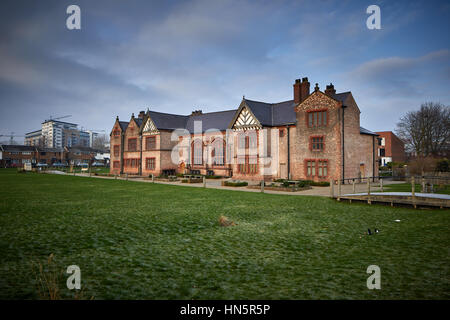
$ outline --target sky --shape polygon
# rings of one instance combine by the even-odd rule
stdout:
[[[18,142],[26,132],[38,130],[45,119],[72,115],[60,120],[78,124],[86,130],[104,130],[108,135],[117,117],[128,122],[132,114],[148,108],[154,111],[187,115],[198,109],[208,112],[237,109],[243,97],[264,102],[278,102],[293,99],[293,84],[296,78],[309,77],[312,90],[316,82],[322,90],[332,82],[338,92],[351,91],[361,111],[361,126],[373,131],[393,131],[400,117],[409,111],[417,110],[422,102],[432,101],[450,105],[450,1],[327,1],[262,1],[250,0],[139,1],[135,0],[110,1],[42,0],[38,1],[8,0],[1,3],[0,20],[0,135],[15,133]],[[81,30],[69,30],[66,26],[67,6],[77,4],[81,10]],[[377,4],[381,10],[381,29],[369,30],[366,25],[368,5]]]

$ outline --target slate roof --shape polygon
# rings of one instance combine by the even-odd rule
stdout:
[[[181,129],[185,129],[192,133],[194,132],[194,121],[202,121],[202,131],[204,132],[209,129],[226,130],[235,116],[238,109],[224,111],[186,115],[180,115],[151,111],[147,112],[157,128],[169,130]],[[251,100],[244,98],[244,101],[254,115],[263,126],[270,126],[268,127],[287,125],[296,123],[295,105],[294,100],[290,100],[277,103],[269,103]],[[351,92],[336,93],[331,97],[344,103],[351,94]],[[360,127],[361,134],[378,135],[364,128]],[[127,130],[128,122],[119,121],[122,130]],[[139,118],[134,118],[140,127],[144,119]]]
[[[268,103],[244,99],[246,103],[251,110],[255,116],[263,126],[277,126],[289,124],[292,124],[296,122],[296,115],[294,109],[295,104],[293,100],[290,100],[278,103]]]
[[[233,110],[223,111],[217,112],[205,113],[198,115],[192,115],[188,116],[188,118],[185,129],[194,134],[194,121],[202,121],[202,131],[204,132],[210,129],[217,129],[223,131],[227,129],[235,114],[237,109]]]
[[[371,135],[378,136],[378,134],[362,127],[360,127],[360,133],[362,134]]]
[[[127,129],[129,122],[121,121],[119,121],[119,124],[122,130],[125,131]]]
[[[172,130],[180,128],[185,128],[188,118],[188,116],[179,115],[164,113],[159,112],[149,111],[150,118],[158,129],[170,129]]]

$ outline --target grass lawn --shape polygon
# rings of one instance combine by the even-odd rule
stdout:
[[[340,203],[323,197],[278,195],[175,186],[127,181],[32,173],[19,174],[14,170],[1,169],[0,174],[0,299],[39,299],[31,261],[45,263],[49,254],[54,253],[56,269],[62,271],[74,264],[81,268],[81,282],[85,297],[101,299],[450,299],[450,210],[418,210],[375,205]],[[381,268],[381,290],[370,290],[366,288],[367,267],[374,264]],[[68,275],[64,274],[60,277],[59,286],[62,298],[71,298],[75,294],[64,286]],[[238,226],[222,227],[217,222],[221,214],[236,222]],[[379,228],[381,233],[370,236],[364,235],[368,228]]]
[[[411,183],[403,183],[401,184],[393,184],[385,185],[383,188],[385,192],[411,192]],[[450,185],[436,186],[435,184],[434,189],[435,187],[435,193],[442,194],[450,194]],[[422,188],[421,184],[415,184],[415,192],[421,192]]]

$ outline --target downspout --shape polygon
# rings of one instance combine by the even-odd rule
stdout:
[[[139,138],[140,138],[140,154],[139,169],[139,175],[142,175],[142,161],[143,163],[142,154],[142,133]]]
[[[342,182],[344,185],[345,171],[345,130],[344,132],[345,125],[344,121],[345,115],[344,109],[345,111],[345,107],[346,106],[342,105],[342,151],[341,149],[342,157]]]
[[[290,130],[289,125],[285,126],[287,127],[287,175],[289,181],[291,179],[290,170]]]
[[[121,149],[120,156],[120,174],[123,174],[124,162],[123,158],[124,152],[124,132],[121,132],[121,146],[120,151]]]
[[[375,182],[375,137],[374,135],[372,140],[373,144],[373,182]]]

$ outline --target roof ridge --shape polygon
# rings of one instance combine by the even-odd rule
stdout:
[[[170,115],[183,117],[187,117],[190,115],[182,115],[169,113],[156,111],[149,110],[149,112],[157,113],[161,114]]]
[[[215,111],[211,112],[207,112],[196,115],[197,116],[199,116],[207,114],[218,113],[231,112],[235,112],[239,109],[229,109],[231,110]],[[189,117],[193,115],[192,114],[190,115],[189,116]]]

